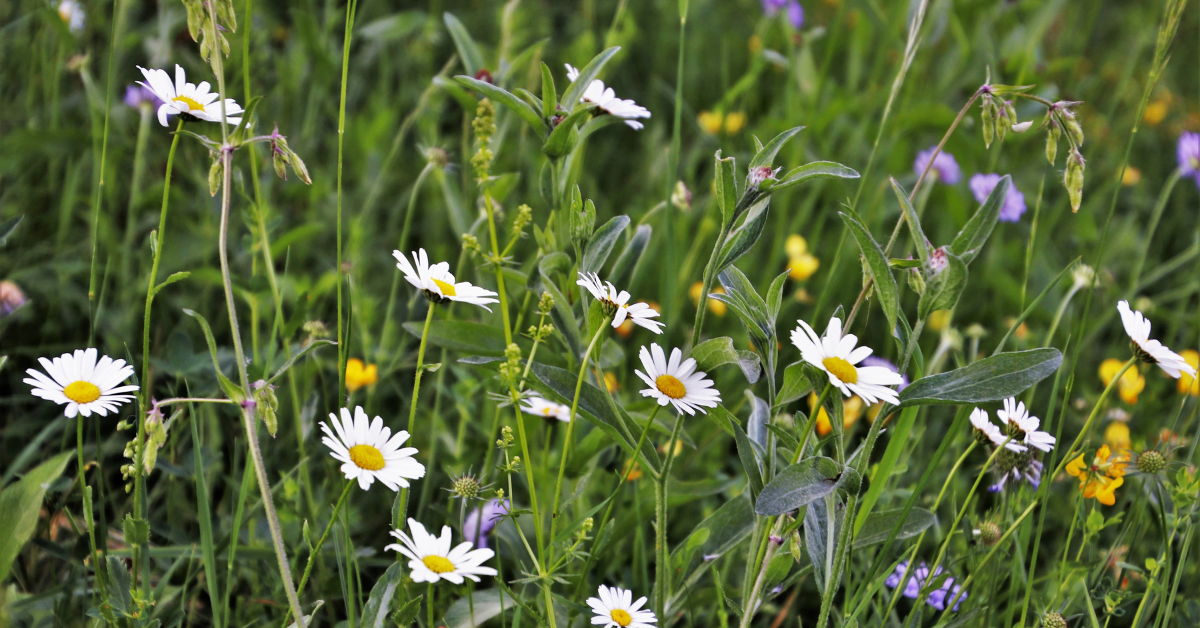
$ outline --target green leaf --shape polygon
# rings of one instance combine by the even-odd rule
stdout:
[[[612,218],[593,233],[579,267],[579,272],[597,272],[603,267],[616,243],[630,222],[630,218],[625,215],[619,215]]]
[[[766,304],[757,293],[748,279],[737,267],[730,266],[718,275],[718,279],[725,290],[725,294],[713,293],[708,296],[726,303],[740,319],[746,328],[752,345],[762,361],[767,376],[774,380],[777,356],[777,345],[774,324],[768,317]]]
[[[44,495],[50,484],[60,476],[74,453],[73,449],[59,454],[36,467],[19,480],[0,491],[0,582],[5,580],[18,553],[33,535],[36,529]]]
[[[880,307],[883,311],[888,324],[888,329],[894,329],[899,313],[899,297],[898,288],[889,266],[887,258],[866,227],[854,216],[841,211],[840,216],[855,239],[866,262],[866,268],[870,271]]]
[[[268,385],[280,377],[296,364],[295,363],[311,351],[322,346],[329,345],[336,345],[336,342],[327,340],[315,340],[304,346],[281,366],[279,370],[267,380]]]
[[[553,129],[543,145],[543,152],[553,159],[557,159],[571,152],[579,142],[579,135],[577,127],[578,122],[591,114],[596,107],[593,103],[585,103],[585,105],[577,108],[558,123]]]
[[[545,120],[550,120],[557,112],[557,94],[554,80],[549,66],[544,62],[541,63],[542,83],[542,115]]]
[[[263,96],[257,96],[250,99],[246,104],[241,114],[241,118],[234,131],[230,136],[230,143],[234,146],[239,146],[243,144],[247,133],[247,129],[253,122],[254,113],[258,105],[262,101]],[[220,115],[221,105],[219,99],[214,105],[217,114]]]
[[[889,178],[893,190],[900,204],[903,216],[909,227],[914,245],[923,264],[927,265],[931,252],[931,246],[922,229],[918,216],[910,201],[907,193],[894,178]]]
[[[368,600],[362,610],[362,617],[361,628],[386,628],[390,604],[396,596],[397,590],[401,585],[403,576],[401,562],[392,562],[383,576],[378,579],[372,589]]]
[[[215,373],[221,388],[229,399],[239,404],[246,399],[244,391],[225,376],[220,368],[217,356],[217,347],[210,327],[207,321],[200,313],[184,308],[183,312],[197,320],[201,326],[209,349],[213,364]]]
[[[925,320],[933,311],[954,308],[966,286],[969,274],[967,265],[961,258],[947,251],[942,251],[946,259],[946,266],[936,275],[926,277],[926,287],[918,302],[918,317]]]
[[[474,76],[484,67],[484,60],[478,46],[463,24],[450,12],[443,13],[443,19],[454,42],[467,74]]]
[[[813,392],[813,387],[804,374],[803,361],[798,361],[785,367],[782,385],[776,397],[776,405],[781,406],[799,399]]]
[[[901,407],[932,404],[975,404],[998,401],[1018,394],[1055,372],[1062,362],[1062,354],[1055,348],[1041,348],[1027,351],[1005,353],[982,359],[965,367],[948,372],[924,377],[914,382],[899,393]]]
[[[205,584],[210,599],[215,600],[225,599],[221,596],[218,564],[216,560],[211,511],[210,497],[206,481],[203,462],[203,451],[198,428],[199,418],[192,412],[190,418],[194,467],[193,474],[196,489],[197,513],[201,539],[201,545],[205,576]],[[214,625],[221,625],[222,604],[212,604]],[[146,525],[145,535],[147,542],[149,535],[148,523],[142,522]],[[129,522],[134,521],[127,514],[127,539]]]
[[[22,221],[24,216],[22,213],[16,216],[7,220],[0,224],[0,246],[4,246],[9,236],[14,232],[16,228]]]
[[[770,196],[763,196],[748,209],[741,225],[727,236],[724,244],[718,256],[715,272],[719,273],[751,249],[763,232],[767,221]]]
[[[444,624],[446,628],[472,628],[483,625],[490,619],[497,616],[504,610],[511,610],[517,606],[512,600],[507,598],[501,599],[501,591],[495,588],[483,590],[476,590],[470,599],[464,594],[452,604],[444,616]]]
[[[899,531],[895,539],[906,539],[917,535],[932,525],[935,519],[934,513],[920,508],[912,508],[902,521],[903,508],[874,513],[865,519],[864,525],[856,533],[853,543],[854,550],[884,542],[890,534],[893,528],[899,526]]]
[[[751,498],[756,499],[763,488],[762,466],[758,454],[737,418],[725,409],[721,404],[711,410],[715,419],[719,421],[723,420],[730,426],[734,433],[738,455],[748,479]]]
[[[683,574],[673,592],[669,607],[677,608],[681,601],[708,570],[708,563],[703,556],[721,556],[733,549],[742,541],[750,536],[754,529],[755,519],[749,497],[745,492],[737,497],[728,501],[697,525],[688,538],[690,546],[691,539],[703,537],[703,541],[694,548],[681,544],[673,551],[671,561],[673,565],[679,563],[679,573]],[[688,551],[692,552],[690,559],[683,562],[683,554]]]
[[[889,477],[895,468],[901,454],[907,444],[908,438],[914,425],[917,412],[917,407],[909,407],[902,411],[893,429],[889,431],[889,442],[884,454],[871,478],[871,482],[867,493],[862,500],[856,516],[854,531],[856,535],[860,534],[872,509],[885,488]]]
[[[543,290],[549,293],[554,300],[554,306],[551,312],[551,317],[556,328],[562,335],[576,360],[582,355],[583,346],[578,324],[573,313],[571,303],[564,294],[560,292],[553,278],[554,271],[569,273],[572,267],[571,259],[563,252],[555,252],[543,257],[538,263],[538,273],[530,276],[541,280],[535,282],[534,292],[540,295]]]
[[[109,587],[107,600],[114,610],[124,616],[128,616],[134,610],[133,606],[130,575],[121,559],[110,554],[107,558],[107,569],[110,586]]]
[[[155,295],[165,287],[173,283],[180,281],[189,277],[191,273],[189,272],[175,272],[154,288],[153,293]]]
[[[150,531],[149,524],[145,519],[134,518],[132,513],[128,513],[122,523],[122,529],[126,543],[130,545],[136,545],[144,548],[149,546]]]
[[[503,356],[506,346],[503,331],[497,327],[469,321],[440,321],[436,320],[431,322],[427,341],[437,346],[456,351],[477,355]],[[423,330],[423,322],[410,321],[403,324],[403,328],[415,337],[420,338]]]
[[[415,624],[421,608],[421,604],[423,599],[423,595],[417,595],[406,602],[389,617],[398,628],[409,628]]]
[[[738,198],[736,186],[736,163],[734,157],[722,158],[720,149],[715,154],[714,183],[715,195],[722,217],[722,225],[729,226],[733,221]]]
[[[721,337],[704,341],[692,349],[691,356],[697,363],[697,370],[710,372],[717,367],[729,364],[737,364],[751,385],[758,380],[761,371],[760,364],[757,354],[747,351],[739,351],[734,348],[733,341],[730,337]]]
[[[858,172],[841,164],[827,161],[818,161],[799,166],[784,174],[772,187],[770,191],[774,192],[793,187],[810,180],[830,178],[849,179],[856,179],[860,177]]]
[[[1011,175],[1005,175],[997,184],[985,201],[968,222],[959,232],[949,247],[952,252],[962,258],[966,264],[970,264],[977,255],[993,230],[998,218],[1000,209],[1004,203],[1011,185]]]
[[[778,275],[772,282],[767,292],[766,301],[768,319],[773,323],[777,322],[778,316],[782,303],[782,296],[786,281],[790,271],[785,270]]]
[[[632,238],[628,241],[623,251],[614,264],[607,279],[617,285],[627,285],[630,281],[637,266],[652,236],[652,225],[644,224],[637,227]]]
[[[829,458],[817,456],[801,461],[786,468],[764,487],[755,504],[755,513],[764,516],[777,516],[797,509],[833,492],[838,488],[841,478],[848,475],[849,469]]]
[[[568,111],[573,110],[575,106],[582,96],[585,90],[596,77],[605,64],[619,51],[621,47],[611,47],[596,55],[585,67],[581,69],[578,77],[569,86],[560,101],[561,106]]]
[[[455,81],[464,86],[479,92],[485,96],[503,105],[515,113],[534,128],[538,133],[546,134],[547,127],[536,110],[526,102],[505,89],[469,76],[460,75],[454,77]]]
[[[784,144],[806,127],[803,126],[797,126],[780,133],[776,136],[765,146],[758,150],[748,166],[752,170],[759,167],[772,165],[775,157]]]

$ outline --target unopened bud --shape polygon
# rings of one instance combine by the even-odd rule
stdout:
[[[747,181],[747,187],[752,190],[757,190],[765,181],[774,179],[778,170],[774,170],[769,166],[760,166],[749,170]]]
[[[1051,123],[1047,135],[1046,151],[1045,154],[1049,163],[1053,166],[1056,160],[1058,142],[1061,135],[1061,130],[1055,123]]]
[[[539,300],[538,307],[539,314],[546,315],[550,313],[554,306],[554,297],[548,292],[543,292]]]
[[[979,530],[979,538],[980,542],[987,546],[994,546],[999,540],[1002,533],[998,524],[992,521],[988,521],[981,524]]]
[[[478,481],[472,475],[464,475],[453,480],[452,488],[452,492],[457,496],[463,499],[474,499],[478,497],[480,492],[481,487]]]
[[[208,181],[210,196],[214,196],[219,191],[221,182],[223,160],[218,155],[214,160],[210,168],[208,179]]]
[[[670,201],[673,206],[682,211],[687,211],[691,208],[692,200],[692,193],[681,180],[676,183],[671,195]]]
[[[1084,180],[1085,160],[1075,147],[1073,147],[1067,161],[1067,168],[1064,177],[1064,184],[1069,194],[1073,212],[1078,212],[1081,203]]]
[[[989,98],[986,97],[982,99],[981,108],[981,121],[983,136],[985,143],[985,148],[989,148],[994,139],[995,121],[996,115],[991,102]]]
[[[948,264],[948,258],[944,247],[939,247],[931,253],[927,263],[928,270],[931,277],[936,277],[945,269]]]
[[[1033,121],[1026,121],[1012,125],[1011,130],[1015,133],[1023,133],[1032,127]]]

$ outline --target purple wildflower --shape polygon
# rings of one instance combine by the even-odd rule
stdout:
[[[1200,186],[1200,134],[1185,131],[1179,138],[1177,146],[1177,155],[1178,165],[1181,175],[1192,177],[1196,182],[1197,186]]]
[[[124,98],[125,104],[134,109],[140,109],[144,107],[150,109],[157,107],[159,100],[155,94],[148,88],[140,84],[128,85],[126,91]]]
[[[763,12],[768,17],[773,16],[782,9],[786,9],[786,13],[789,24],[795,29],[800,29],[804,23],[804,12],[802,7],[798,0],[762,0]]]
[[[938,610],[945,610],[948,596],[954,602],[953,610],[957,610],[962,600],[966,599],[967,595],[962,589],[961,585],[956,584],[953,578],[947,577],[939,588],[930,592],[925,602]],[[922,587],[926,586],[931,580],[930,571],[925,563],[921,564],[912,570],[902,592],[903,596],[912,599],[918,598]],[[904,561],[897,566],[896,570],[885,579],[885,586],[894,589],[898,587],[908,567],[908,562]],[[932,575],[933,580],[940,575],[943,570],[939,567]]]
[[[503,502],[497,499],[491,499],[480,508],[473,509],[467,516],[464,523],[464,536],[478,548],[488,548],[487,536],[495,526],[497,521],[509,512],[509,503],[507,499]]]
[[[938,180],[948,185],[956,185],[961,179],[961,170],[952,154],[940,151],[934,159],[931,172],[936,174]],[[930,160],[936,150],[935,146],[918,153],[913,165],[914,171],[919,177],[929,165]]]
[[[877,356],[872,355],[863,359],[859,366],[874,367],[883,367],[893,372],[898,372],[896,365],[885,359]],[[910,383],[907,375],[901,374],[903,380],[896,391],[903,391]]]
[[[1014,185],[1010,186],[1009,191],[999,213],[999,220],[1007,222],[1018,222],[1027,209],[1024,195]],[[969,181],[969,187],[978,203],[984,203],[1002,177],[998,174],[991,173],[987,174],[974,174]]]
[[[997,482],[989,487],[989,491],[994,493],[1002,491],[1006,485],[1010,480],[1016,483],[1023,480],[1029,483],[1034,490],[1039,488],[1043,466],[1040,461],[1031,459],[1024,465],[1018,464],[1001,474]]]

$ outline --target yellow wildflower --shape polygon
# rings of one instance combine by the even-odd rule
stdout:
[[[790,259],[788,265],[790,277],[795,280],[802,281],[808,279],[820,268],[820,260],[811,254],[806,253]]]
[[[632,458],[628,460],[624,466],[623,473],[626,481],[636,481],[642,477],[642,472],[639,464]]]
[[[620,388],[616,376],[612,372],[606,371],[604,374],[604,381],[609,393],[614,393]]]
[[[785,251],[789,259],[798,257],[808,252],[807,240],[802,236],[797,234],[793,234],[788,236],[785,242]]]
[[[1122,485],[1126,467],[1130,461],[1127,453],[1112,455],[1109,445],[1103,445],[1097,451],[1090,465],[1084,461],[1084,454],[1081,454],[1067,465],[1066,472],[1072,476],[1079,478],[1080,486],[1085,498],[1095,498],[1102,504],[1110,506],[1115,504],[1115,490]]]
[[[1122,185],[1127,186],[1133,186],[1139,184],[1142,178],[1142,173],[1138,168],[1131,166],[1127,166],[1122,176]]]
[[[1125,451],[1131,448],[1130,429],[1126,423],[1119,421],[1113,421],[1107,427],[1104,434],[1105,442],[1113,449],[1119,451]]]
[[[726,115],[724,121],[724,130],[727,135],[734,135],[741,131],[746,126],[746,114],[742,112],[733,112]]]
[[[364,365],[363,361],[357,358],[352,358],[347,361],[345,373],[346,387],[350,392],[356,391],[364,386],[369,386],[378,382],[378,370],[376,364]]]
[[[1159,124],[1165,117],[1169,108],[1169,102],[1165,99],[1159,99],[1148,104],[1144,110],[1143,121],[1152,126]]]
[[[848,430],[857,422],[863,413],[864,403],[862,399],[857,396],[853,396],[844,400],[843,405],[843,429]],[[825,408],[821,407],[817,412],[816,429],[819,436],[823,437],[832,432],[832,425]],[[810,411],[815,408],[818,397],[815,393],[810,393],[809,400]]]
[[[1129,368],[1118,383],[1118,392],[1122,400],[1126,403],[1132,405],[1137,403],[1140,393],[1144,390],[1146,381],[1136,368]],[[1115,358],[1109,358],[1102,363],[1099,370],[1099,376],[1106,387],[1123,367],[1124,362]]]
[[[727,310],[727,306],[724,302],[708,297],[707,302],[708,310],[716,316],[724,316]],[[703,282],[695,282],[691,287],[689,291],[693,304],[698,306],[703,290]],[[718,285],[711,293],[725,294],[724,288]]]
[[[628,338],[634,330],[635,325],[632,318],[626,318],[616,329],[616,333],[623,338]]]
[[[1178,392],[1185,393],[1195,396],[1200,396],[1200,379],[1195,378],[1181,371],[1181,376],[1177,382]],[[1200,353],[1192,349],[1187,349],[1180,352],[1186,363],[1195,368],[1200,369]]]
[[[697,123],[703,131],[711,135],[716,135],[720,133],[723,125],[723,115],[719,112],[702,111],[697,118]]]

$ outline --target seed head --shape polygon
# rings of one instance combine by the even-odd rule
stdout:
[[[998,524],[992,521],[988,521],[981,524],[979,530],[979,538],[980,542],[987,546],[994,546],[999,540],[1002,533]]]
[[[1164,468],[1166,463],[1162,454],[1155,450],[1148,450],[1139,454],[1137,460],[1137,467],[1142,473],[1149,474],[1155,474],[1159,472]]]
[[[475,499],[479,497],[482,487],[476,478],[468,473],[453,480],[451,492],[456,496],[465,500]]]
[[[1060,614],[1056,612],[1052,612],[1047,614],[1043,617],[1042,624],[1044,628],[1067,628],[1068,625],[1066,619]]]

